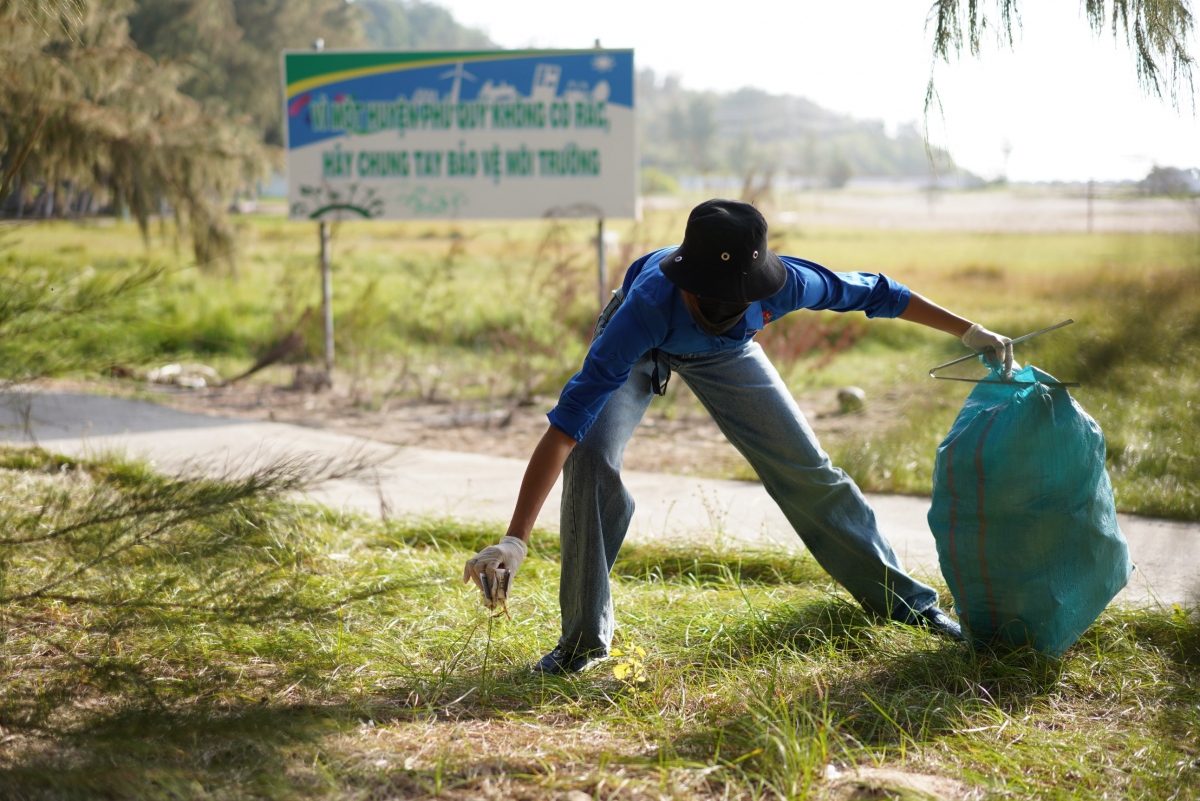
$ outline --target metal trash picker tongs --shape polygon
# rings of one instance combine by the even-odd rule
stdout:
[[[950,366],[979,357],[980,353],[973,353],[932,368],[928,373],[931,378],[972,383],[1021,384],[1039,383],[1045,385],[1063,387],[1080,387],[1080,383],[1074,382],[1041,381],[1033,382],[1021,382],[1009,380],[980,379],[964,378],[935,375],[936,372]],[[1068,319],[1057,324],[1010,340],[1013,345],[1023,342],[1074,323],[1074,319]]]

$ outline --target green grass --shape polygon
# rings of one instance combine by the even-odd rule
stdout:
[[[810,560],[793,554],[653,546],[626,546],[614,572],[619,647],[644,649],[644,683],[619,682],[609,662],[575,679],[541,678],[526,670],[556,639],[558,563],[554,539],[540,531],[515,585],[510,619],[486,615],[473,588],[459,583],[464,560],[499,534],[499,527],[443,520],[374,521],[293,504],[281,483],[175,482],[128,463],[74,461],[27,450],[0,450],[0,517],[6,543],[0,546],[0,796],[8,798],[558,798],[571,789],[606,798],[761,798],[850,797],[822,777],[828,765],[942,775],[996,798],[1194,798],[1200,795],[1200,621],[1186,610],[1110,609],[1059,662],[1029,652],[978,653],[920,631],[868,618]],[[38,596],[29,590],[70,572],[132,524],[160,533]],[[147,504],[165,496],[190,499],[195,514],[168,521]],[[895,782],[876,770],[859,797],[888,797]],[[63,532],[75,520],[77,535],[13,545],[14,533]],[[99,508],[140,509],[119,526],[93,512]]]
[[[986,234],[775,227],[771,243],[780,252],[806,256],[839,270],[879,270],[994,330],[1017,336],[1072,316],[1078,324],[1017,348],[1017,358],[1084,385],[1072,394],[1098,421],[1109,439],[1109,465],[1120,510],[1192,520],[1200,519],[1200,377],[1195,319],[1200,319],[1200,236],[1177,234]],[[338,361],[362,402],[375,407],[393,397],[517,400],[554,397],[581,361],[596,309],[592,223],[535,221],[492,223],[350,223],[333,226]],[[314,226],[255,217],[243,222],[237,275],[200,273],[171,242],[154,239],[145,247],[132,225],[60,222],[27,226],[8,233],[0,250],[0,276],[124,276],[144,265],[165,271],[158,280],[97,316],[70,318],[35,345],[2,345],[6,363],[19,364],[22,349],[49,350],[61,368],[92,375],[111,362],[142,369],[172,361],[203,361],[231,376],[305,318],[306,358],[320,357],[319,315],[303,313],[319,307]],[[827,437],[822,444],[867,490],[929,493],[934,453],[970,387],[927,379],[927,369],[963,353],[955,340],[896,320],[863,321],[860,315],[796,314],[771,325],[761,339],[796,394],[851,384],[866,388],[869,403],[890,396],[895,410],[887,424]],[[613,257],[616,282],[626,260],[680,237],[685,212],[653,211],[641,223],[615,223],[622,251]],[[674,381],[670,395],[650,412],[670,416],[684,405],[701,414],[695,400]],[[751,478],[745,465],[732,473]]]

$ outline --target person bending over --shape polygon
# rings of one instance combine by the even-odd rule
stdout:
[[[533,525],[561,470],[564,475],[560,522],[561,556],[560,597],[562,632],[558,644],[533,667],[546,674],[575,673],[608,653],[615,626],[609,576],[633,516],[634,502],[619,476],[624,449],[655,394],[662,394],[671,371],[678,374],[753,468],[817,562],[869,612],[961,639],[960,627],[937,606],[937,592],[907,574],[878,528],[875,515],[855,483],[830,461],[779,375],[754,338],[766,325],[795,310],[864,311],[868,317],[898,317],[960,337],[966,346],[1012,365],[1012,342],[944,309],[881,274],[834,272],[806,259],[777,256],[767,248],[767,223],[753,205],[715,198],[698,205],[689,216],[682,245],[657,250],[635,261],[601,317],[581,370],[566,385],[527,467],[507,535],[466,562],[464,581],[474,580],[489,602],[505,596],[524,556]]]

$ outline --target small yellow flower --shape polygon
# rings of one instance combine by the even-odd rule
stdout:
[[[646,681],[644,665],[642,661],[648,654],[642,647],[635,647],[631,655],[619,649],[611,649],[610,655],[617,658],[626,657],[613,666],[613,674],[616,679],[628,683],[642,683]]]

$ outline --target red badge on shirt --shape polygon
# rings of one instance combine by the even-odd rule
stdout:
[[[762,315],[764,323],[769,323],[773,317],[769,311],[762,311]]]

